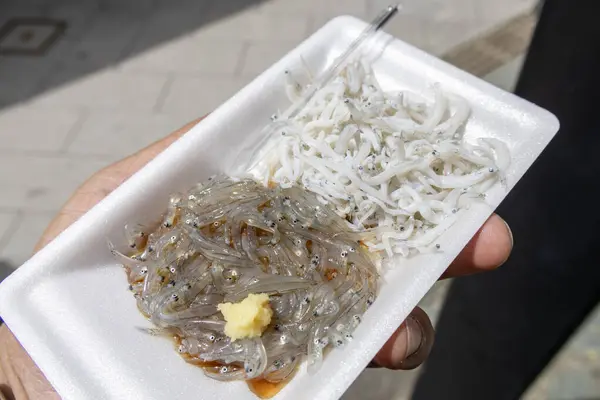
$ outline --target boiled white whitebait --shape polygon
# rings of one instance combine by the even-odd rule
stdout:
[[[273,181],[285,188],[297,184],[316,194],[319,201],[332,207],[338,215],[346,219],[353,230],[363,233],[363,238],[371,251],[386,251],[388,256],[427,251],[440,247],[435,240],[457,220],[457,214],[474,201],[484,198],[486,191],[499,181],[503,181],[511,160],[508,148],[502,141],[490,138],[480,140],[475,144],[463,140],[464,126],[471,112],[468,103],[458,95],[443,93],[439,85],[432,86],[434,101],[430,103],[410,92],[383,92],[368,62],[359,61],[351,63],[334,79],[314,95],[303,110],[289,119],[289,111],[283,112],[270,127],[276,133],[250,169],[250,173],[267,184]],[[285,72],[287,93],[292,101],[297,101],[310,85],[301,85],[289,70]]]

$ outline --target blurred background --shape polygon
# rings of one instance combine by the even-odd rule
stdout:
[[[197,117],[205,115],[334,16],[348,13],[368,21],[390,2],[386,0],[0,0],[0,281],[29,257],[40,234],[74,189],[95,171],[143,147]],[[404,0],[402,12],[386,27],[385,31],[509,91],[514,90],[537,20],[541,4],[534,0]],[[524,399],[600,399],[600,309],[591,315],[528,388]],[[415,384],[427,366],[408,372],[366,370],[345,395],[344,399],[411,399]],[[422,306],[435,320],[442,309],[451,281],[439,283],[422,302]]]

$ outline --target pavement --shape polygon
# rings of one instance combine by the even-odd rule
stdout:
[[[5,0],[0,3],[0,164],[0,259],[16,267],[29,258],[34,245],[49,222],[76,187],[97,170],[141,148],[190,121],[209,112],[250,81],[263,70],[333,17],[344,14],[353,15],[368,21],[389,4],[389,0]],[[389,33],[435,55],[457,57],[465,51],[465,44],[526,13],[535,6],[534,0],[404,0],[402,12],[385,28]],[[419,369],[401,374],[382,371],[366,371],[343,398],[403,399],[410,397],[411,384],[419,373]],[[493,64],[493,71],[485,71],[490,81],[511,90],[523,57],[503,54],[502,65]],[[529,394],[531,399],[572,397],[552,397],[557,387],[564,388],[564,369],[558,366],[559,376],[544,376],[539,387]],[[434,316],[443,304],[446,282],[430,293],[423,304]],[[1,28],[6,22],[14,25],[8,31]],[[600,327],[600,314],[591,327]],[[577,387],[596,387],[580,383]],[[583,348],[588,349],[591,338]]]

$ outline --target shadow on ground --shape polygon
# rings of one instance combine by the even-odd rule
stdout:
[[[6,0],[0,2],[0,107],[6,107],[26,100],[42,92],[103,68],[113,65],[155,46],[191,32],[230,15],[259,4],[265,0],[79,0]],[[63,24],[66,28],[59,38],[52,43],[43,54],[8,54],[3,48],[12,50],[16,47],[37,48],[37,43],[51,31],[49,24]],[[31,23],[32,18],[37,19],[41,24]]]

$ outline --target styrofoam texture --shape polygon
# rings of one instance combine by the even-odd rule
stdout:
[[[283,70],[299,68],[301,55],[315,72],[322,71],[367,24],[352,17],[338,17],[326,25],[225,103],[91,210],[0,285],[0,314],[63,399],[255,399],[243,382],[222,383],[206,378],[200,369],[185,363],[174,350],[170,341],[145,334],[136,328],[151,326],[137,310],[121,267],[115,263],[107,249],[106,240],[120,241],[125,222],[150,220],[163,212],[169,193],[181,190],[220,171],[231,171],[247,156],[243,149],[253,141],[274,110],[288,107],[283,86]],[[303,365],[296,377],[275,397],[283,399],[332,399],[339,398],[506,195],[508,191],[498,185],[489,194],[486,206],[472,207],[440,240],[443,252],[395,262],[395,267],[384,275],[385,282],[375,303],[366,313],[351,342],[344,349],[331,351],[325,359],[320,373],[309,377]],[[472,105],[472,116],[467,126],[467,137],[495,137],[506,141],[512,153],[512,163],[507,175],[508,189],[513,187],[558,130],[558,122],[552,114],[526,101],[492,86],[386,34],[380,33],[374,40],[383,50],[374,67],[385,90],[405,88],[422,93],[432,82],[440,82],[443,89],[463,95]]]

